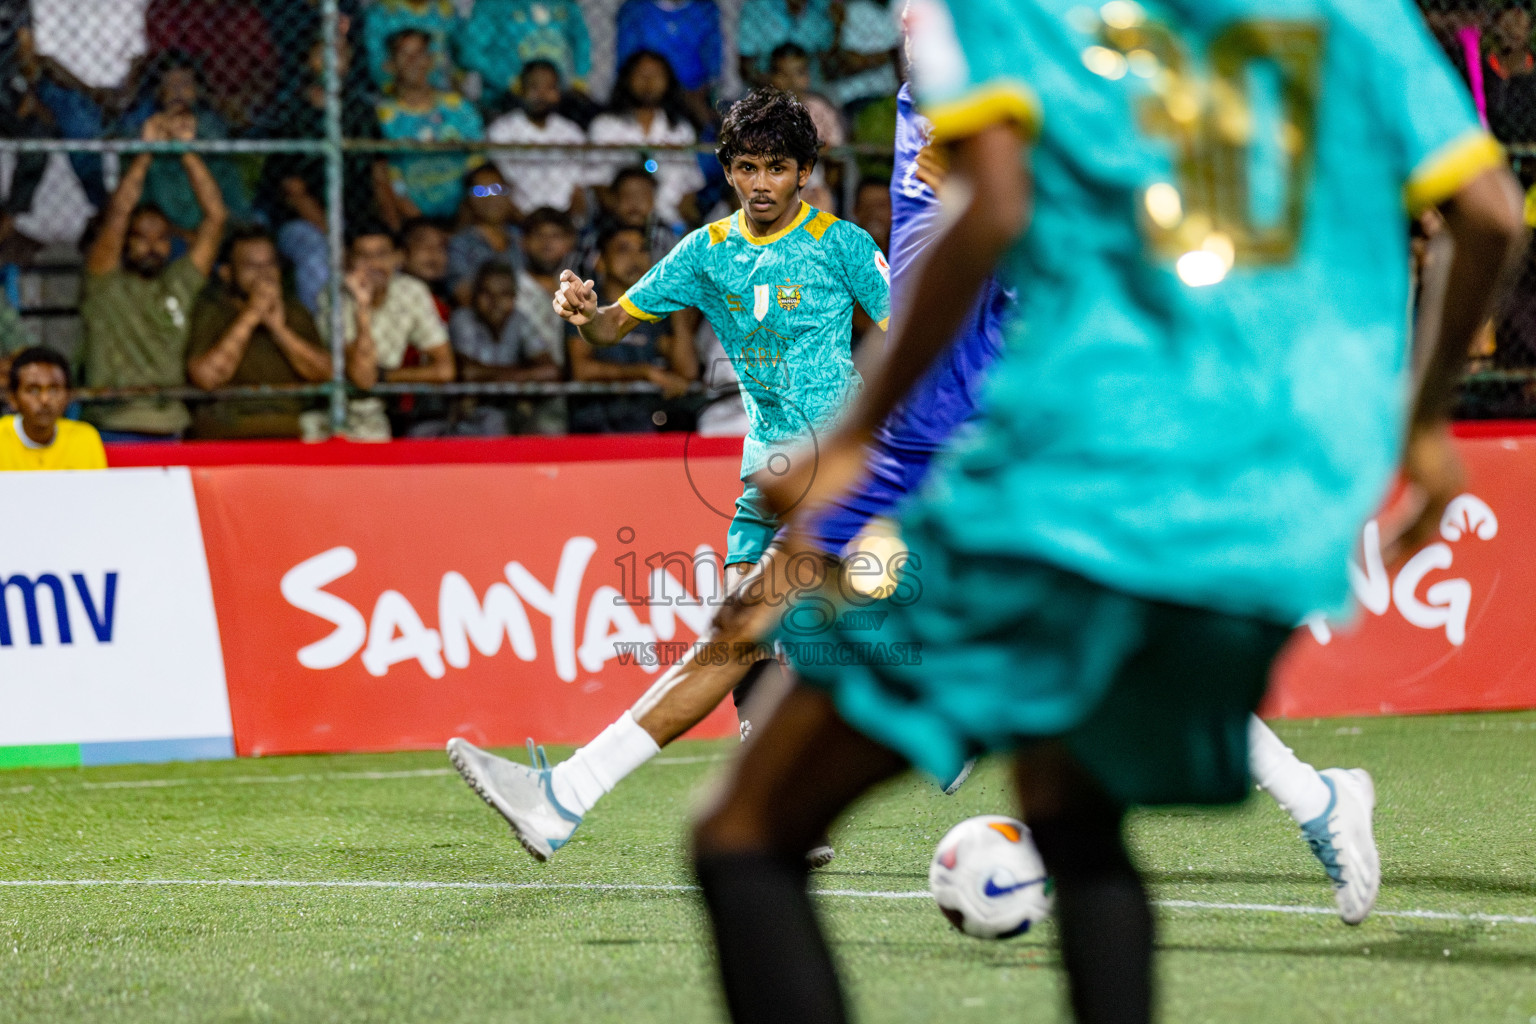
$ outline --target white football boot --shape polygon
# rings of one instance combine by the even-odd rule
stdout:
[[[520,843],[537,861],[546,862],[568,841],[583,818],[562,806],[553,793],[550,767],[542,747],[535,748],[532,740],[527,741],[533,768],[489,753],[457,736],[447,743],[447,753],[461,776],[482,799],[508,822]]]
[[[1319,772],[1331,794],[1329,805],[1322,814],[1301,826],[1302,835],[1332,881],[1340,917],[1347,924],[1355,925],[1364,921],[1374,907],[1380,884],[1380,860],[1373,836],[1375,797],[1373,781],[1366,770],[1331,768]]]

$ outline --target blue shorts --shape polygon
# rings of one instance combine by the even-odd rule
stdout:
[[[848,545],[872,519],[886,514],[919,484],[928,468],[932,453],[895,450],[878,441],[871,449],[867,476],[860,486],[808,525],[809,535],[820,551],[829,557],[840,558]],[[736,511],[729,529],[725,564],[756,563],[777,536],[780,526],[778,518],[768,509],[760,490],[752,483],[744,483],[743,495],[736,500]]]

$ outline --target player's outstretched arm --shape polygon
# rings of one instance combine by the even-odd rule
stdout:
[[[560,285],[553,300],[554,310],[565,320],[575,326],[583,339],[593,345],[606,345],[618,342],[641,322],[618,304],[599,307],[594,281],[582,279],[572,271],[566,270],[561,273]]]
[[[1407,521],[1385,547],[1384,555],[1390,564],[1414,552],[1436,528],[1446,504],[1461,491],[1463,480],[1459,459],[1450,440],[1448,422],[1453,393],[1475,335],[1489,319],[1499,287],[1524,250],[1525,235],[1520,188],[1508,170],[1501,168],[1484,172],[1451,197],[1440,210],[1453,243],[1443,302],[1426,335],[1427,354],[1412,408],[1404,454],[1403,474],[1415,493]]]

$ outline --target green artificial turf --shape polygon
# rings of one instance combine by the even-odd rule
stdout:
[[[436,753],[289,758],[159,766],[0,772],[0,1021],[376,1021],[681,1022],[722,1020],[696,895],[686,890],[582,888],[602,884],[681,887],[689,882],[681,844],[686,816],[731,744],[678,743],[606,799],[552,865],[535,865]],[[1377,776],[1384,883],[1379,910],[1443,912],[1448,919],[1377,916],[1354,930],[1327,916],[1206,907],[1159,909],[1160,980],[1166,1022],[1269,1021],[1536,1022],[1536,924],[1469,919],[1468,914],[1536,916],[1536,714],[1519,714],[1279,723],[1279,733],[1314,764],[1364,765]],[[1064,1021],[1050,927],[1006,943],[983,943],[953,933],[928,900],[834,896],[821,902],[862,1021]],[[1285,816],[1261,793],[1236,812],[1147,812],[1135,818],[1132,836],[1159,900],[1330,907],[1321,873]],[[959,818],[1010,807],[1002,766],[986,764],[956,798],[944,798],[918,779],[900,780],[857,809],[835,837],[840,857],[813,880],[822,889],[920,892],[935,840]],[[538,883],[538,888],[4,885],[5,881],[86,879]]]

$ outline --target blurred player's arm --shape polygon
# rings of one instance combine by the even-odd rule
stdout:
[[[560,286],[553,299],[554,308],[561,317],[576,327],[582,339],[593,345],[615,344],[642,322],[624,307],[622,302],[599,308],[594,281],[582,279],[572,271],[566,270],[561,273]]]
[[[1436,530],[1443,507],[1463,489],[1462,470],[1448,430],[1453,395],[1472,343],[1493,312],[1493,304],[1500,287],[1524,250],[1523,199],[1517,182],[1508,170],[1501,167],[1483,172],[1450,197],[1439,209],[1452,243],[1443,299],[1424,328],[1425,358],[1411,409],[1403,466],[1404,477],[1415,491],[1414,509],[1384,553],[1389,564],[1417,549]]]

